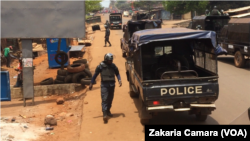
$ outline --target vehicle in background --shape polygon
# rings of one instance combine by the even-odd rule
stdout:
[[[122,14],[120,13],[111,13],[109,16],[110,25],[110,29],[114,29],[112,28],[117,27],[121,29],[122,29]]]
[[[224,25],[224,26],[221,30],[220,34],[218,36],[218,43],[225,49],[226,49],[229,55],[233,55],[234,57],[234,63],[236,67],[240,67],[240,68],[244,67],[246,63],[250,56],[250,18],[238,18],[236,19],[231,19],[228,24],[229,25]]]
[[[220,32],[224,25],[227,25],[230,19],[230,17],[226,15],[219,16],[215,15],[217,16],[195,16],[190,23],[188,27],[188,28],[195,29],[206,30],[211,31],[215,31],[219,36]]]
[[[123,13],[123,17],[129,17],[129,12],[128,11],[124,11]]]
[[[128,24],[123,25],[123,30],[124,34],[120,41],[121,42],[122,56],[125,57],[129,57],[130,55],[130,48],[129,44],[128,44],[134,32],[143,30],[148,29],[161,28],[161,21],[159,20],[147,20],[146,19],[137,21],[130,20],[126,23]]]

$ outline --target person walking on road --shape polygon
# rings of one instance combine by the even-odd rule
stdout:
[[[5,57],[7,61],[6,65],[9,69],[10,68],[10,64],[11,58],[9,52],[10,54],[10,50],[12,50],[12,46],[10,46],[5,48],[4,49],[4,57]]]
[[[107,28],[110,28],[110,24],[108,20],[107,19],[105,25],[109,27]]]
[[[105,48],[108,41],[109,45],[110,47],[111,45],[111,44],[109,40],[110,32],[109,27],[107,26],[105,26],[106,29],[105,34],[105,38],[104,36],[105,40],[105,46],[104,46]]]
[[[91,90],[95,81],[96,77],[100,74],[101,74],[101,91],[102,107],[103,117],[104,123],[107,123],[108,117],[108,116],[111,117],[113,116],[110,111],[111,108],[114,95],[115,85],[115,74],[119,82],[120,88],[122,85],[122,83],[118,68],[117,67],[113,62],[113,54],[109,53],[106,53],[104,57],[104,61],[101,62],[96,68],[95,73],[92,78],[91,82],[89,86],[89,90]]]

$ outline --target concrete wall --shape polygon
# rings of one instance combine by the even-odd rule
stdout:
[[[71,83],[73,84],[58,84],[48,85],[34,86],[34,97],[45,96],[49,95],[62,94],[70,94],[81,90],[83,87],[79,84]],[[14,88],[12,85],[11,88],[11,99],[22,98],[23,98],[22,88]]]

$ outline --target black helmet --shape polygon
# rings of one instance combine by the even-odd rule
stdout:
[[[104,60],[104,61],[108,61],[113,60],[113,54],[109,53],[107,53],[106,55],[105,53]]]

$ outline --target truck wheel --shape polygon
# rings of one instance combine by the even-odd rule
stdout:
[[[235,66],[240,68],[244,67],[245,63],[245,60],[244,55],[242,55],[240,51],[238,51],[235,53],[234,60]]]
[[[140,119],[141,124],[144,125],[148,124],[149,123],[149,119]]]
[[[125,51],[122,55],[122,57],[127,57],[126,53]]]
[[[207,115],[196,114],[196,119],[199,121],[206,121],[207,117]]]

